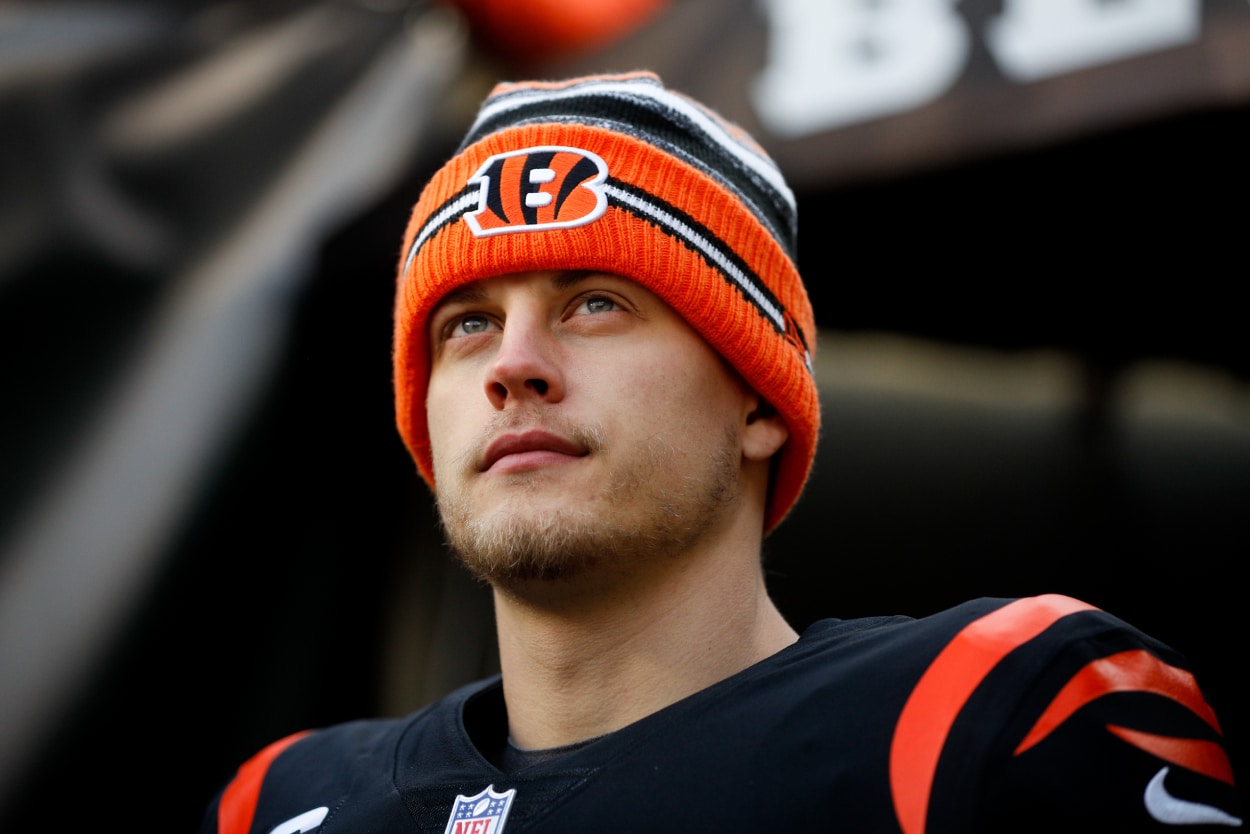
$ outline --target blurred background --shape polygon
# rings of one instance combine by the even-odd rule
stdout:
[[[1250,144],[1250,5],[1242,0],[432,0],[69,2],[0,3],[0,824],[7,832],[69,827],[116,815],[129,832],[195,830],[206,801],[246,756],[283,733],[360,716],[405,713],[495,667],[489,596],[444,557],[427,492],[394,431],[390,384],[390,307],[401,233],[424,180],[453,151],[482,97],[497,80],[647,68],[748,128],[780,162],[800,199],[800,259],[821,327],[817,360],[825,417],[821,451],[805,499],[765,545],[771,591],[797,628],[819,617],[927,613],[970,597],[1062,592],[1084,598],[1138,625],[1188,655],[1220,717],[1245,782],[1247,733],[1245,559],[1250,553],[1250,365],[1245,326],[1246,158]]]

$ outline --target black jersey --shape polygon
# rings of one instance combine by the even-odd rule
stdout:
[[[499,678],[472,684],[407,717],[353,722],[283,738],[256,755],[210,804],[201,834],[401,834],[524,834],[707,832],[1016,832],[1224,831],[1241,824],[1241,813],[1219,724],[1180,654],[1109,614],[1068,597],[1046,596],[1014,600],[983,598],[919,620],[900,616],[817,622],[796,643],[741,672],[587,745],[507,773],[499,767],[508,729]]]

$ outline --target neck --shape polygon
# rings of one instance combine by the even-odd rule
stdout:
[[[793,643],[798,638],[766,593],[757,537],[738,537],[739,546],[720,544],[650,562],[645,570],[596,585],[593,577],[571,583],[541,583],[495,591],[496,616],[510,735],[519,747],[533,749],[559,746],[614,731],[732,675]]]

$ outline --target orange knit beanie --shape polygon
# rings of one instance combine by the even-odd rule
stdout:
[[[821,419],[811,364],[816,335],[814,313],[795,265],[797,215],[793,196],[775,164],[744,131],[688,97],[665,88],[656,74],[636,72],[561,81],[498,84],[485,101],[455,156],[434,175],[414,207],[404,240],[394,316],[394,381],[398,430],[428,484],[435,489],[425,406],[429,369],[426,323],[433,306],[452,289],[475,280],[521,271],[588,269],[618,274],[641,283],[684,317],[786,421],[790,435],[774,463],[764,531],[772,531],[798,499],[810,471]]]

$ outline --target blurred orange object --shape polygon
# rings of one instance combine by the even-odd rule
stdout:
[[[476,34],[484,43],[505,53],[508,58],[525,63],[541,62],[602,46],[629,33],[653,17],[669,4],[669,0],[580,0],[576,3],[565,0],[447,0],[464,11]]]

